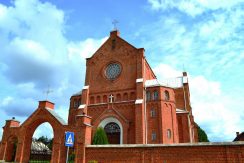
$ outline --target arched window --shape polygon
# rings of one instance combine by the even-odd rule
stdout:
[[[158,100],[158,91],[155,90],[153,93],[153,100]]]
[[[94,104],[94,96],[91,96],[90,99],[90,104]]]
[[[136,93],[132,92],[130,94],[130,100],[135,100],[136,98],[135,94]]]
[[[78,108],[81,104],[81,98],[79,98],[78,101]]]
[[[118,94],[116,96],[116,101],[121,101],[121,96],[122,95]]]
[[[101,97],[99,96],[97,96],[96,101],[96,103],[101,103]]]
[[[151,95],[150,91],[147,91],[146,94],[146,100],[149,101],[151,97]]]
[[[156,112],[154,108],[152,108],[150,112],[151,117],[156,117]]]
[[[73,102],[73,107],[75,108],[79,107],[77,106],[78,104],[76,99],[75,98]]]
[[[167,129],[167,138],[170,139],[171,137],[171,130],[169,129]]]
[[[124,93],[123,97],[123,101],[128,101],[128,93]]]
[[[164,93],[165,100],[169,100],[170,98],[169,92],[166,90]]]
[[[107,103],[108,101],[108,99],[106,95],[104,95],[103,98],[103,103]]]
[[[155,141],[157,137],[156,136],[156,132],[152,132],[152,141]]]
[[[120,128],[118,124],[113,122],[111,122],[107,124],[104,128],[105,132],[108,133],[115,133],[120,132]]]

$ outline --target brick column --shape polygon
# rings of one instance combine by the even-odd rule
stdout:
[[[4,143],[2,140],[0,148],[0,160],[5,160],[5,156],[7,144],[4,140]]]
[[[77,115],[76,117],[77,125],[76,127],[77,129],[75,133],[77,141],[76,140],[75,146],[76,150],[75,151],[75,163],[85,163],[86,158],[85,155],[85,149],[86,145],[92,144],[91,143],[91,134],[92,126],[90,125],[91,123],[91,117],[90,117],[86,115]]]
[[[137,99],[135,103],[135,143],[138,144],[144,144],[146,143],[145,138],[146,140],[145,127],[145,113],[144,106],[145,108],[144,101],[145,103],[144,94],[143,79],[141,78],[142,79],[137,79],[136,83],[137,93]]]

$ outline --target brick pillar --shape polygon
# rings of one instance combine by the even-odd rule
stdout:
[[[0,160],[5,160],[9,161],[9,159],[11,159],[13,147],[14,142],[13,141],[12,143],[13,139],[17,139],[18,134],[17,136],[16,131],[17,133],[20,125],[20,122],[16,120],[14,118],[10,120],[6,120],[5,126],[3,128],[2,143],[0,145]]]
[[[136,82],[136,93],[135,112],[135,143],[138,144],[145,144],[146,142],[146,130],[145,113],[144,106],[145,108],[144,102],[145,104],[144,94],[145,90],[144,92],[145,73],[145,64],[146,62],[144,56],[144,49],[142,48],[140,49],[138,49],[137,62],[137,78],[135,82]]]
[[[76,150],[75,151],[75,163],[85,163],[86,158],[85,155],[85,149],[86,145],[92,144],[91,143],[91,133],[92,129],[91,122],[91,117],[90,117],[86,115],[77,115],[76,118],[77,125],[76,127],[77,129],[75,133],[77,141],[76,140],[75,146]]]
[[[60,153],[61,145],[65,146],[63,145],[65,144],[62,144],[55,142],[53,143],[52,152],[53,150],[52,154],[52,158],[51,163],[60,163],[60,159],[59,161],[60,157]],[[66,156],[67,155],[63,156],[66,157]]]
[[[0,147],[0,160],[5,160],[5,156],[7,144],[4,140],[4,143],[2,140]]]
[[[144,144],[146,143],[145,138],[146,140],[145,123],[145,113],[144,106],[145,108],[144,101],[145,103],[144,94],[143,79],[141,78],[142,79],[137,79],[136,83],[137,87],[137,99],[135,103],[135,143],[138,144]]]
[[[89,86],[84,86],[82,91],[82,95],[80,96],[82,96],[81,100],[82,98],[81,105],[83,107],[79,108],[81,107],[78,108],[82,110],[82,115],[83,113],[87,114],[87,107],[89,103]],[[80,112],[79,114],[81,114]]]

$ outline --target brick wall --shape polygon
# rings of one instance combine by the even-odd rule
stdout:
[[[209,163],[214,162],[225,162],[234,163],[232,162],[239,163],[244,162],[244,142],[238,142],[236,143],[202,143],[194,144],[184,143],[176,145],[124,145],[120,146],[116,145],[104,145],[96,146],[90,145],[86,147],[86,162],[93,160],[100,162],[98,163],[113,162],[146,162],[144,163],[151,162],[151,163],[158,162],[164,163],[179,162],[199,162]]]

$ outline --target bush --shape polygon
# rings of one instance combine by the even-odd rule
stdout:
[[[103,128],[99,127],[100,128],[97,128],[95,135],[94,135],[92,144],[95,145],[109,144],[108,141],[107,135],[106,134]]]
[[[198,141],[201,142],[209,142],[208,137],[204,130],[197,125],[198,133]]]

